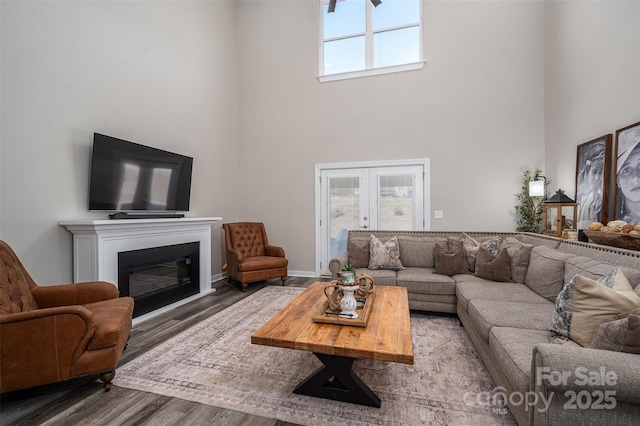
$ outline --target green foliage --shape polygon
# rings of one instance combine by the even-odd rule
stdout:
[[[341,207],[337,207],[333,209],[332,208],[331,215],[332,217],[336,218],[344,215],[345,213],[344,209]]]
[[[536,175],[541,175],[541,170],[537,169],[535,171],[525,170],[523,176],[521,192],[516,195],[520,205],[515,205],[516,213],[516,219],[517,231],[522,232],[542,233],[542,223],[543,205],[541,197],[529,197],[529,182],[534,179]],[[547,180],[545,187],[546,194],[546,186],[551,182]]]
[[[355,272],[355,268],[350,264],[346,264],[341,267],[341,271],[350,272]]]

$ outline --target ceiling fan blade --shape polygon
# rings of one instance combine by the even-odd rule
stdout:
[[[329,3],[327,13],[331,13],[335,11],[337,0],[329,0]],[[380,0],[370,0],[372,4],[376,7],[382,3],[382,1]]]

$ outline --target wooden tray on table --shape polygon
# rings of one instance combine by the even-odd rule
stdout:
[[[331,311],[329,308],[329,302],[325,301],[320,308],[312,318],[313,322],[362,327],[366,327],[372,308],[374,301],[375,291],[368,295],[365,299],[364,306],[356,308],[356,313],[358,314],[358,318],[354,319],[339,316],[339,311]]]

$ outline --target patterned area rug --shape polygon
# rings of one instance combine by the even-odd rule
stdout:
[[[296,385],[322,365],[312,353],[250,344],[250,335],[304,290],[299,288],[266,287],[162,344],[118,369],[114,385],[178,398],[303,425],[410,425],[433,424],[449,425],[516,424],[508,412],[477,403],[477,394],[491,391],[495,386],[463,329],[455,318],[411,313],[415,365],[409,365],[369,360],[356,360],[354,370],[383,401],[379,409],[291,393]]]

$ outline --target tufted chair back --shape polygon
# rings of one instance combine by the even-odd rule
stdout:
[[[0,314],[14,313],[39,309],[31,292],[32,288],[38,287],[25,269],[12,249],[4,241],[0,241]]]
[[[265,256],[265,248],[268,244],[265,228],[263,223],[259,222],[241,222],[226,224],[229,232],[226,233],[227,242],[227,246],[241,253],[244,258],[260,256]]]

